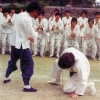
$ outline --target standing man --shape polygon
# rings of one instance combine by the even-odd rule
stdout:
[[[56,57],[59,57],[61,45],[61,41],[62,35],[61,33],[63,29],[63,21],[62,23],[60,13],[56,13],[55,18],[55,20],[51,22],[49,26],[50,34],[50,56],[48,57],[52,57],[54,55],[54,51],[56,48]]]
[[[39,12],[38,14],[38,18],[34,21],[34,27],[35,29],[38,33],[38,37],[36,41],[34,43],[34,55],[33,56],[37,55],[39,47],[40,47],[39,53],[40,51],[40,56],[43,57],[45,52],[46,42],[46,34],[48,27],[48,23],[46,19],[45,20],[43,12]]]
[[[100,12],[96,12],[95,15],[94,24],[99,30],[100,33]],[[98,41],[97,37],[96,40],[97,48],[98,60],[100,60],[100,41]]]
[[[100,38],[100,33],[98,29],[94,24],[94,20],[90,18],[88,20],[88,24],[86,28],[85,28],[81,31],[82,45],[82,52],[86,55],[87,55],[87,51],[88,51],[92,52],[90,54],[90,56],[92,60],[96,60],[97,47],[96,40],[99,42],[100,42],[99,40]]]
[[[96,91],[95,87],[94,82],[89,82],[88,84],[88,79],[90,72],[90,65],[87,58],[86,57],[83,53],[76,49],[72,47],[70,48],[68,48],[64,50],[62,54],[59,58],[60,59],[55,60],[54,65],[52,69],[50,77],[56,79],[53,81],[49,82],[49,84],[54,85],[59,85],[61,84],[60,79],[61,74],[62,70],[63,69],[67,69],[70,73],[70,77],[68,81],[65,85],[63,89],[64,92],[69,94],[69,97],[70,95],[72,99],[77,99],[79,95],[84,95],[86,88],[90,89],[91,96],[92,94],[93,96],[96,92]]]
[[[34,31],[32,22],[32,18],[36,16],[39,10],[40,11],[41,9],[40,4],[37,2],[32,2],[28,5],[27,10],[28,11],[19,14],[15,21],[14,27],[13,30],[11,37],[11,59],[8,63],[8,67],[6,71],[4,82],[5,83],[7,83],[11,81],[11,79],[9,79],[10,74],[14,71],[18,69],[16,65],[17,60],[20,59],[20,67],[22,72],[22,76],[24,84],[24,88],[23,91],[26,92],[35,92],[38,90],[33,88],[29,85],[29,83],[30,79],[33,74],[34,63],[32,57],[31,53],[29,49],[29,39],[32,43],[36,37],[37,39],[38,33]]]

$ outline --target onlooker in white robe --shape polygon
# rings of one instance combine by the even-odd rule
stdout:
[[[96,90],[94,82],[89,82],[88,84],[88,79],[90,72],[90,65],[88,60],[84,54],[78,50],[72,47],[70,48],[68,48],[64,50],[59,58],[60,59],[55,60],[51,73],[50,77],[56,79],[53,81],[49,81],[49,84],[54,85],[60,85],[61,83],[60,78],[62,70],[63,69],[65,69],[69,71],[70,73],[70,77],[68,81],[65,85],[63,89],[64,92],[70,94],[70,95],[73,99],[77,99],[78,97],[78,95],[84,95],[86,88],[90,89],[91,95],[94,95],[96,92]]]
[[[39,47],[40,49],[40,56],[43,57],[45,52],[46,42],[46,34],[48,27],[48,23],[46,19],[44,18],[43,13],[44,12],[40,12],[38,13],[38,17],[35,21],[34,26],[35,29],[38,33],[38,38],[35,40],[34,45],[34,52],[33,56],[37,55]]]
[[[100,12],[96,12],[95,15],[94,24],[99,30],[100,33]],[[96,39],[97,49],[98,60],[100,60],[100,41],[97,40],[99,39]]]
[[[86,17],[87,15],[87,11],[85,10],[84,9],[81,13],[81,18],[80,16],[77,20],[77,23],[80,29],[80,33],[81,31],[81,30],[87,26],[88,22],[88,18]],[[78,41],[80,45],[82,42],[82,40],[79,36]]]
[[[100,33],[98,29],[94,24],[93,26],[94,22],[93,19],[90,18],[88,21],[88,24],[86,28],[81,32],[82,42],[82,51],[86,56],[87,54],[87,50],[91,49],[89,50],[91,50],[91,54],[90,55],[91,59],[96,60],[95,56],[96,57],[97,50],[97,46],[96,43],[95,38],[99,39],[100,37]]]
[[[50,56],[48,57],[52,57],[54,55],[54,51],[56,48],[56,57],[59,57],[60,52],[61,42],[62,37],[61,33],[63,29],[63,22],[60,20],[61,16],[60,18],[60,13],[56,13],[55,18],[55,20],[51,22],[49,26],[50,36]]]
[[[2,21],[3,16],[2,11],[2,6],[0,6],[0,48],[3,48],[1,47],[2,45],[1,46],[2,38],[2,32],[1,34],[2,26],[1,26],[3,19]]]
[[[76,18],[72,18],[71,23],[72,24],[68,27],[67,28],[64,34],[64,40],[63,38],[64,44],[63,46],[64,48],[65,49],[72,46],[76,48],[77,49],[79,49],[79,44],[77,39],[78,39],[80,32],[79,27],[77,25],[77,19]]]
[[[2,25],[2,54],[5,54],[6,50],[6,46],[7,40],[8,38],[9,51],[10,54],[11,50],[10,39],[11,31],[12,33],[12,28],[11,28],[13,24],[12,23],[12,18],[10,17],[7,9],[3,9],[3,20],[2,18],[3,21],[1,25]]]

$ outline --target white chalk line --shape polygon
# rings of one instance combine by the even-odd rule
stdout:
[[[46,78],[46,79],[51,77],[48,75],[49,76],[45,75],[39,75],[41,76],[37,75],[34,75],[31,77],[36,78]],[[87,81],[89,81],[100,82],[100,80],[98,79],[92,79],[94,80],[91,79]],[[0,75],[4,75],[4,73],[0,73]],[[65,78],[63,77],[64,80],[68,78]]]

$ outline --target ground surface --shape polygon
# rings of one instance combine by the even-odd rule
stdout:
[[[68,79],[68,73],[67,71],[63,71],[63,85],[59,86],[52,86],[47,83],[47,82],[52,79],[49,76],[53,63],[56,58],[42,57],[35,57],[33,58],[35,63],[35,72],[31,79],[30,83],[32,87],[36,88],[38,91],[35,93],[25,93],[21,90],[23,90],[23,84],[21,74],[19,63],[21,62],[19,60],[17,64],[19,68],[16,72],[12,73],[10,77],[13,80],[10,83],[6,84],[3,83],[3,81],[5,73],[7,66],[8,61],[10,58],[11,57],[7,54],[5,55],[0,55],[0,100],[71,100],[69,96],[68,98],[68,95],[63,93],[62,89],[64,85]],[[96,85],[97,93],[95,96],[91,96],[87,91],[84,96],[81,96],[77,99],[80,100],[100,100],[100,61],[97,61],[89,60],[91,67],[91,72],[89,77],[89,81],[94,81]]]

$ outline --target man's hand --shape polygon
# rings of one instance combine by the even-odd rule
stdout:
[[[32,42],[34,42],[34,39],[29,37],[28,39]]]
[[[77,99],[78,98],[78,94],[74,93],[73,93],[69,95],[72,99]]]

